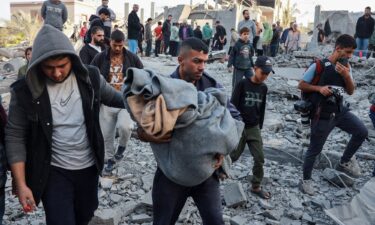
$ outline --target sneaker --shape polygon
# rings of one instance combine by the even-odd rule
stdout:
[[[116,163],[113,159],[110,159],[108,160],[103,172],[105,176],[106,175],[111,175],[112,172],[115,167]]]
[[[116,161],[120,161],[124,156],[123,154],[125,150],[125,147],[123,146],[118,146],[118,148],[114,156],[114,157]]]
[[[356,178],[360,177],[361,173],[361,171],[357,161],[355,160],[357,159],[351,159],[349,162],[343,163],[340,162],[337,164],[335,169],[341,172],[343,172],[349,176]]]
[[[299,186],[300,184],[300,188],[303,193],[313,196],[315,193],[315,191],[313,186],[313,182],[310,178],[309,180],[301,180]]]

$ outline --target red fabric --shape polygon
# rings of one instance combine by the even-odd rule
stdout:
[[[83,38],[84,38],[87,31],[87,27],[82,27],[80,31],[80,37]]]
[[[162,26],[159,26],[154,29],[155,36],[157,40],[161,40],[162,38]]]
[[[373,112],[375,112],[375,105],[371,105],[370,110]]]

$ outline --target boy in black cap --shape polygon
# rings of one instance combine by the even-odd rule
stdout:
[[[261,183],[264,175],[263,168],[264,161],[263,146],[261,134],[261,129],[263,124],[266,104],[266,96],[268,88],[264,82],[272,71],[273,73],[271,61],[265,56],[261,56],[256,59],[254,70],[254,75],[247,79],[241,80],[235,87],[231,100],[232,104],[239,110],[245,124],[245,128],[241,139],[237,149],[231,153],[232,162],[237,161],[244,149],[246,142],[253,157],[254,163],[252,171],[253,175],[251,192],[265,199],[269,199],[272,195],[268,192],[265,192],[261,187]]]

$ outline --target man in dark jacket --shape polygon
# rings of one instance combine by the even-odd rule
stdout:
[[[92,28],[91,35],[91,39],[92,39],[90,43],[85,45],[80,51],[79,55],[81,59],[84,64],[90,64],[94,57],[99,53],[105,49],[104,44],[104,30],[100,27],[97,26]]]
[[[374,31],[374,24],[375,24],[374,20],[371,16],[371,8],[366,6],[365,10],[365,14],[357,20],[356,27],[356,38],[357,48],[355,52],[355,53],[358,57],[360,54],[359,52],[363,51],[362,54],[363,56],[367,56],[367,51],[369,43],[369,39],[373,33]]]
[[[200,26],[197,26],[195,30],[194,31],[194,37],[198,38],[198,39],[202,40],[203,36],[202,32],[200,28]]]
[[[224,225],[221,203],[219,183],[219,178],[216,172],[212,176],[202,183],[196,186],[190,187],[182,186],[167,178],[159,167],[155,174],[152,193],[154,218],[154,225],[175,224],[182,209],[188,197],[191,196],[195,202],[202,218],[204,224]],[[180,65],[170,77],[177,79],[182,79],[196,86],[197,90],[202,91],[208,88],[222,88],[222,86],[213,78],[203,71],[208,58],[208,47],[200,40],[196,38],[189,38],[182,42],[178,59]],[[228,107],[233,117],[237,119],[241,118],[238,111],[230,104],[228,99]],[[213,167],[217,169],[221,167],[223,160],[223,155],[216,155],[217,162]]]
[[[140,20],[137,14],[137,13],[139,9],[139,5],[134,3],[132,12],[128,15],[128,46],[131,53],[137,54],[138,43],[138,39],[140,34],[141,28]]]
[[[110,16],[110,12],[107,8],[103,8],[99,10],[99,16],[93,15],[90,16],[89,20],[90,24],[90,28],[89,29],[86,33],[85,37],[84,42],[85,43],[87,44],[91,42],[91,36],[92,28],[97,26],[102,28],[104,31],[105,38],[108,39],[110,38],[110,33],[108,32],[107,33],[104,25],[104,21],[106,21]],[[108,28],[107,30],[108,31]]]
[[[225,45],[226,45],[227,41],[226,35],[227,35],[225,28],[220,24],[220,21],[216,21],[216,32],[214,36],[213,49],[218,50],[222,50]]]
[[[114,107],[124,108],[124,104],[119,93],[104,81],[96,67],[84,66],[75,51],[68,38],[60,31],[49,25],[45,25],[39,32],[33,44],[33,54],[27,72],[26,78],[19,80],[12,85],[8,121],[5,133],[7,158],[16,182],[19,201],[25,212],[31,212],[42,200],[46,216],[47,225],[88,224],[98,206],[98,179],[104,164],[104,149],[102,136],[99,123],[99,111],[101,103]]]
[[[172,15],[168,15],[168,17],[164,22],[162,27],[162,31],[164,44],[164,48],[163,50],[166,55],[169,47],[171,32],[171,25]]]
[[[128,112],[124,109],[118,109],[109,107],[102,105],[100,115],[100,122],[104,139],[105,147],[105,157],[107,164],[104,169],[105,175],[110,175],[116,164],[116,162],[122,159],[127,143],[130,138],[133,123]],[[143,65],[138,56],[132,53],[124,48],[125,35],[119,30],[115,30],[111,35],[110,48],[97,55],[91,63],[93,65],[99,68],[100,72],[104,77],[106,81],[116,89],[120,91],[125,78],[126,70],[130,67],[134,67],[142,69]],[[118,129],[119,137],[119,145],[116,152],[114,146],[116,128]]]
[[[277,28],[276,24],[273,24],[272,26],[273,30],[273,34],[270,44],[271,57],[275,57],[278,51],[280,38],[280,34],[278,29]]]

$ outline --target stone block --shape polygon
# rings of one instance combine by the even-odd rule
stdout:
[[[231,218],[230,220],[230,224],[233,225],[244,225],[248,224],[247,221],[247,219],[242,217],[238,215],[236,216]]]
[[[95,211],[94,217],[92,219],[89,224],[90,225],[118,225],[121,219],[121,213],[119,210],[111,209],[102,209],[104,210],[99,210]]]
[[[233,184],[229,184],[224,187],[224,199],[226,203],[227,207],[235,207],[246,203],[247,201],[247,199],[246,194],[245,194],[241,184],[239,183],[231,183]]]
[[[131,216],[131,220],[133,223],[137,223],[140,224],[145,223],[152,222],[152,217],[146,214],[141,214],[139,215],[133,215]]]
[[[152,207],[153,204],[152,199],[152,193],[150,190],[149,192],[142,196],[141,201],[140,199],[140,204],[147,207]]]

